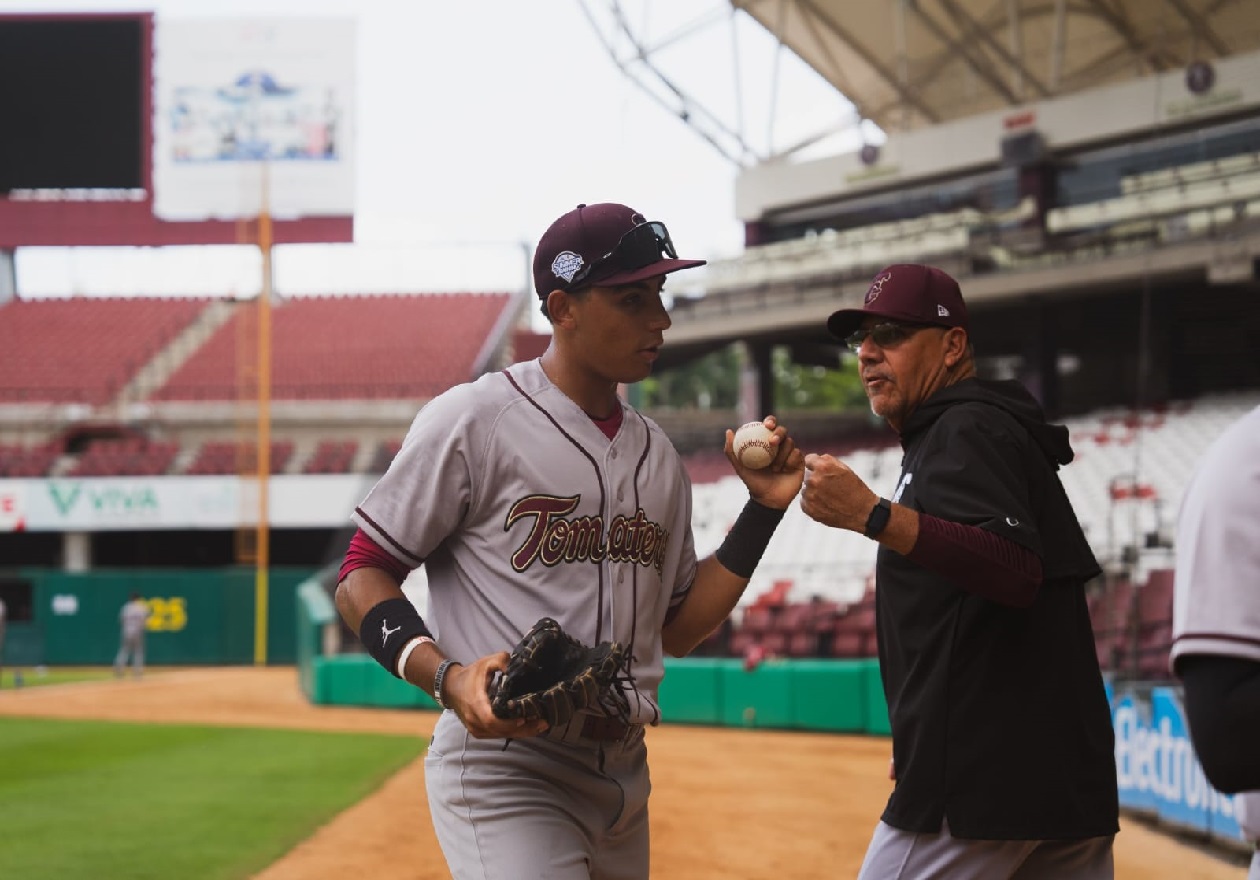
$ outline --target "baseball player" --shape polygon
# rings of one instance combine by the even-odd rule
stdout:
[[[1176,545],[1172,669],[1182,680],[1190,738],[1208,779],[1220,792],[1239,793],[1234,802],[1240,827],[1253,842],[1260,840],[1260,673],[1260,410],[1259,406],[1231,426],[1209,446],[1190,481],[1179,513]],[[1260,880],[1260,851],[1252,859],[1248,880]]]
[[[114,661],[114,672],[116,677],[122,677],[130,659],[134,676],[142,677],[144,665],[144,646],[146,626],[149,615],[149,607],[139,593],[133,592],[126,603],[122,607],[119,614],[120,626],[120,645]]]
[[[803,477],[803,456],[772,416],[764,421],[774,434],[775,458],[765,470],[747,470],[732,454],[733,431],[726,434],[725,453],[751,495],[720,549],[697,561],[691,529],[692,497],[688,476],[675,449],[656,424],[624,403],[617,386],[647,378],[672,321],[661,297],[666,275],[704,262],[679,259],[666,227],[619,203],[581,205],[558,218],[541,237],[533,264],[535,287],[554,334],[545,355],[451,389],[421,408],[394,462],[352,515],[358,528],[341,571],[335,600],[342,616],[384,668],[427,691],[443,709],[426,756],[426,784],[435,831],[456,880],[640,880],[649,876],[648,775],[643,729],[660,721],[657,693],[665,654],[684,656],[704,640],[732,611]],[[629,646],[620,686],[630,708],[626,719],[584,710],[562,727],[494,716],[486,689],[507,664],[508,650],[542,616],[554,617],[568,633],[590,645],[612,639]],[[430,593],[425,621],[405,599],[399,585],[412,567],[426,566]]]
[[[864,859],[860,880],[910,880],[914,878],[1061,878],[1100,880],[1113,877],[1113,838],[1118,829],[1118,795],[1110,715],[1083,586],[1100,571],[1056,472],[1073,457],[1065,427],[1047,423],[1041,408],[1021,384],[977,379],[965,304],[957,281],[936,267],[897,263],[874,276],[862,308],[838,310],[826,326],[855,351],[872,411],[897,432],[904,452],[902,471],[892,498],[881,498],[842,462],[828,455],[809,455],[801,505],[805,513],[823,524],[864,534],[877,542],[876,585],[878,655],[892,730],[894,787]]]

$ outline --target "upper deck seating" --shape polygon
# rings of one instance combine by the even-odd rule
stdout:
[[[68,299],[15,300],[0,304],[0,403],[78,403],[98,406],[110,402],[138,370],[192,322],[206,305],[204,299],[108,298],[75,298]]]
[[[509,294],[438,294],[434,295],[380,295],[290,298],[272,309],[272,342],[271,397],[278,400],[381,399],[426,399],[472,378],[479,356],[510,303]],[[246,303],[195,353],[168,380],[154,396],[157,400],[229,400],[238,397],[238,344],[252,346],[257,310]]]

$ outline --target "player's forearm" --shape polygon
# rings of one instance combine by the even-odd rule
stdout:
[[[679,657],[687,655],[709,636],[732,612],[750,581],[729,571],[712,555],[699,562],[694,583],[675,616],[662,630],[662,641],[665,652],[672,656]]]
[[[732,611],[745,589],[785,513],[783,509],[772,507],[750,497],[721,545],[714,554],[699,563],[693,584],[679,610],[662,630],[665,651],[674,656],[683,656],[691,651],[713,631]]]
[[[378,568],[365,566],[353,569],[338,584],[335,594],[335,605],[344,622],[354,633],[359,631],[363,618],[372,607],[386,600],[406,598],[400,585],[390,573]]]

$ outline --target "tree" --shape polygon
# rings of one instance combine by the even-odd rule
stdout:
[[[856,358],[837,356],[837,366],[832,368],[815,365],[803,365],[792,362],[790,352],[786,347],[776,347],[772,353],[771,362],[774,381],[774,398],[779,408],[809,410],[818,409],[840,412],[867,408],[868,402],[858,371]]]
[[[709,409],[732,409],[738,406],[740,380],[745,358],[738,343],[733,343],[719,350],[646,379],[638,385],[639,405],[645,408]],[[773,350],[771,359],[775,401],[782,409],[825,410],[838,413],[866,409],[868,403],[858,372],[856,359],[838,355],[835,368],[792,363],[789,348],[780,346]]]

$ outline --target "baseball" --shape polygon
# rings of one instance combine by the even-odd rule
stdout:
[[[736,456],[745,467],[759,469],[767,467],[774,458],[775,450],[769,441],[773,435],[759,420],[741,425],[734,434],[733,449]]]

